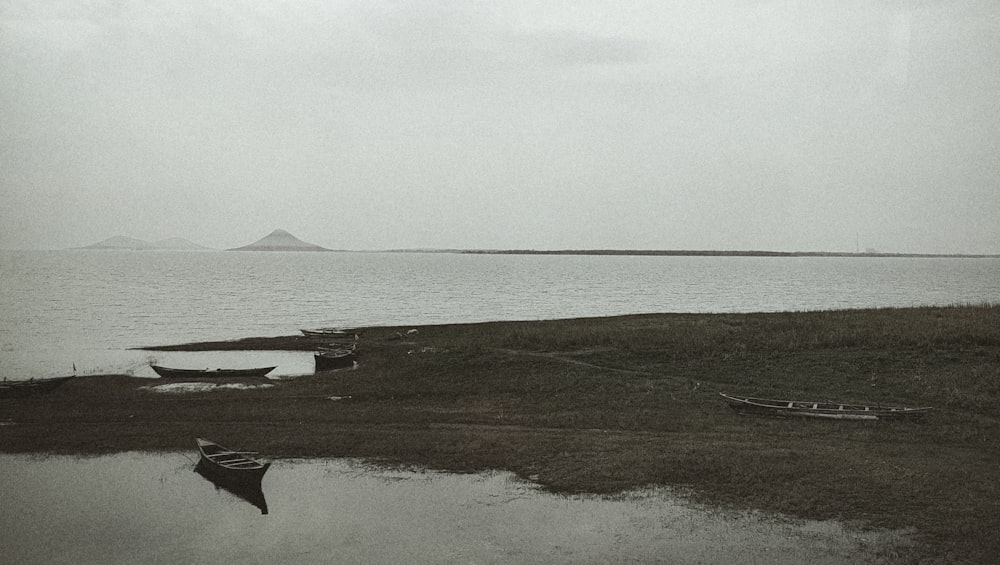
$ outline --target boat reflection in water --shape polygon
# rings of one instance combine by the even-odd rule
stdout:
[[[252,452],[234,451],[206,439],[195,438],[201,455],[195,470],[219,488],[223,489],[247,501],[261,509],[263,515],[268,513],[266,502],[261,487],[261,479],[270,466],[270,463],[263,463],[249,457]]]
[[[213,484],[217,490],[221,489],[247,502],[260,509],[262,514],[268,515],[268,506],[260,482],[234,480],[214,470],[204,460],[200,460],[195,467],[194,471]]]
[[[760,512],[729,512],[688,502],[670,489],[643,489],[611,496],[555,495],[508,472],[458,474],[376,467],[354,460],[284,460],[277,476],[267,483],[267,498],[281,516],[268,516],[227,493],[211,493],[212,487],[191,470],[196,466],[187,453],[131,453],[85,458],[53,455],[42,458],[0,453],[4,480],[0,482],[0,563],[92,563],[122,565],[141,563],[281,564],[336,563],[656,563],[761,563],[780,565],[904,562],[919,535],[915,528],[895,530],[853,527],[838,522],[789,519]],[[39,532],[58,532],[39,543]]]

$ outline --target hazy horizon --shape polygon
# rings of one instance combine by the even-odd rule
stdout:
[[[448,1],[393,3],[243,1],[217,5],[187,0],[151,2],[0,0],[0,249],[66,249],[121,236],[153,241],[179,237],[216,250],[244,246],[280,227],[305,241],[331,249],[594,249],[920,253],[935,254],[999,254],[1000,236],[1000,3],[981,1],[914,0],[787,3],[722,0],[695,2],[511,2],[498,5]]]
[[[654,254],[661,253],[728,254],[795,254],[870,255],[915,255],[980,256],[1000,257],[1000,253],[961,253],[896,252],[880,250],[872,248],[847,250],[756,249],[708,249],[658,248],[654,249],[614,248],[580,248],[576,247],[562,248],[484,248],[462,247],[437,248],[431,247],[406,247],[404,248],[372,248],[368,249],[326,248],[325,251],[338,252],[453,252],[535,254],[602,254],[606,252],[612,254]],[[116,249],[139,252],[146,251],[235,251],[242,247],[260,243],[272,234],[234,248],[219,248],[206,246],[185,237],[172,236],[155,241],[127,236],[117,235],[94,242],[63,248],[0,248],[7,251],[110,250]],[[134,248],[126,247],[94,247],[106,243],[110,245],[124,245],[128,243],[143,243],[151,246]],[[163,246],[172,244],[177,245],[189,244],[197,248]],[[275,251],[297,252],[293,248]],[[311,242],[299,240],[308,245],[315,245]],[[279,229],[274,231],[288,231]]]

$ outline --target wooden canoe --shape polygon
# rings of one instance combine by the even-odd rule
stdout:
[[[359,333],[352,329],[330,328],[318,328],[316,329],[300,329],[300,332],[306,337],[334,338],[355,339]]]
[[[199,378],[203,377],[218,378],[246,378],[263,377],[277,366],[245,369],[183,369],[169,368],[151,364],[151,368],[163,378]]]
[[[333,354],[350,353],[355,352],[357,348],[355,343],[342,343],[333,342],[316,346],[317,353],[326,353]]]
[[[204,471],[221,479],[246,484],[259,484],[261,479],[269,467],[270,463],[263,463],[249,457],[249,453],[230,450],[206,439],[196,438],[200,454],[200,462]]]
[[[778,400],[739,396],[720,393],[730,407],[736,410],[753,413],[787,416],[853,420],[869,420],[919,418],[924,416],[932,409],[928,407],[911,408],[874,405],[860,405],[825,402]]]

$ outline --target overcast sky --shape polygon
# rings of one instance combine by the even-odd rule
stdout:
[[[180,236],[219,249],[245,245],[280,227],[309,242],[337,249],[441,248],[540,249],[592,248],[847,251],[1000,253],[1000,2],[907,0],[766,2],[709,0],[468,2],[464,1],[95,1],[0,0],[0,248],[58,248],[89,244],[117,234],[151,240]]]

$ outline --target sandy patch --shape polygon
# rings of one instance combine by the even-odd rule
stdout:
[[[180,393],[203,392],[207,392],[224,389],[233,390],[233,389],[244,390],[270,388],[276,385],[270,384],[253,385],[240,383],[217,383],[195,382],[182,382],[151,386],[141,387],[152,392],[177,394]]]

